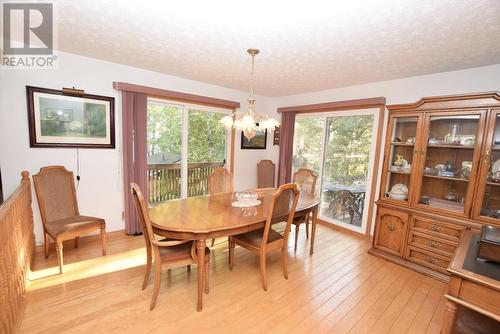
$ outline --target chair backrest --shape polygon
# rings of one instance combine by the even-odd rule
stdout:
[[[145,240],[148,253],[151,251],[152,244],[151,241],[156,239],[155,235],[153,232],[152,226],[149,218],[149,214],[148,207],[146,203],[142,192],[138,184],[134,183],[131,183],[130,188],[134,202],[141,227]]]
[[[275,188],[275,164],[270,160],[261,160],[257,165],[257,184],[258,188]]]
[[[212,195],[220,193],[233,192],[233,182],[232,175],[225,168],[221,167],[220,168],[216,168],[212,174],[208,176],[208,182],[209,194]]]
[[[318,177],[316,173],[309,169],[301,168],[296,172],[294,173],[293,178],[293,183],[297,184],[300,191],[306,192],[314,196],[316,189],[316,182]]]
[[[62,219],[79,215],[73,173],[69,171],[63,166],[48,166],[40,169],[39,173],[33,176],[35,191],[43,224]]]
[[[272,223],[286,221],[286,225],[284,231],[284,242],[286,247],[291,226],[295,213],[299,197],[299,191],[296,184],[285,184],[280,186],[276,193],[274,193],[270,203],[270,205],[263,236],[261,248],[266,246]]]

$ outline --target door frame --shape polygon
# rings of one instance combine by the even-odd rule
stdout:
[[[350,108],[316,112],[297,113],[296,120],[301,118],[324,117],[323,128],[324,131],[322,136],[323,140],[322,148],[321,167],[318,175],[321,190],[323,183],[323,174],[326,150],[326,145],[327,117],[341,117],[367,115],[373,115],[373,121],[372,142],[370,150],[370,158],[368,169],[368,178],[367,187],[365,195],[365,205],[363,211],[363,217],[361,227],[354,226],[329,219],[320,215],[318,218],[323,222],[334,225],[342,229],[346,229],[370,237],[374,218],[374,204],[378,193],[377,188],[381,176],[380,169],[380,165],[383,159],[380,159],[382,138],[385,125],[385,105],[382,106],[361,108]]]

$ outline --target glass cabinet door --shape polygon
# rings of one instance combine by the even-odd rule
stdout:
[[[471,206],[472,196],[474,189],[474,178],[476,166],[479,157],[478,152],[480,147],[478,130],[483,121],[484,113],[471,113],[464,112],[451,116],[447,113],[434,113],[427,117],[427,143],[423,143],[424,150],[418,152],[423,158],[424,163],[420,172],[421,178],[419,185],[418,205],[424,205],[434,209],[444,210],[463,215],[468,214]]]
[[[481,159],[481,172],[479,180],[479,184],[477,198],[474,213],[474,218],[500,219],[500,111],[493,113],[489,123],[485,150]]]
[[[414,153],[419,125],[420,116],[407,116],[409,117],[394,116],[390,122],[391,126],[390,139],[388,153],[388,158],[386,164],[386,177],[384,193],[386,198],[392,200],[409,202],[411,191],[411,176],[415,165],[414,157]]]

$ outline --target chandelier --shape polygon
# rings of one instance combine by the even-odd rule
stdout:
[[[250,140],[255,136],[257,132],[268,130],[273,130],[281,124],[275,119],[265,114],[254,112],[255,99],[253,86],[254,82],[254,65],[255,57],[260,51],[257,49],[248,49],[247,52],[251,55],[252,59],[250,83],[250,96],[248,100],[248,111],[241,113],[234,112],[232,115],[223,117],[220,122],[229,130],[233,128],[239,131],[243,131],[245,137]]]

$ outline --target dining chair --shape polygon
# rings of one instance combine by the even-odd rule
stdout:
[[[257,165],[257,188],[275,188],[275,164],[270,160],[261,160]]]
[[[209,194],[212,195],[220,193],[233,192],[233,176],[228,172],[226,168],[220,167],[214,170],[208,177],[208,186]]]
[[[131,182],[131,191],[142,230],[146,245],[146,270],[142,286],[142,290],[146,289],[149,279],[152,262],[154,263],[155,269],[154,289],[150,305],[150,310],[154,309],[158,295],[161,281],[162,271],[163,268],[168,269],[186,266],[188,271],[190,271],[190,265],[197,263],[197,257],[196,242],[191,240],[175,240],[167,238],[161,239],[154,234],[151,222],[149,216],[149,212],[142,192],[137,184]],[[206,261],[204,277],[205,293],[209,293],[209,276],[210,250],[207,246],[205,249],[205,263]]]
[[[267,253],[279,250],[281,251],[282,268],[285,279],[288,278],[287,268],[288,256],[287,248],[290,229],[299,197],[299,192],[295,184],[286,184],[281,186],[273,195],[270,202],[266,222],[264,227],[260,229],[229,237],[229,261],[231,271],[234,265],[234,253],[235,245],[238,245],[251,251],[259,256],[260,262],[260,270],[263,289],[267,292],[266,261]],[[282,234],[272,228],[273,224],[286,221],[286,225]]]
[[[75,248],[78,248],[79,240],[80,236],[99,230],[102,246],[102,256],[106,255],[106,243],[105,220],[101,218],[88,216],[80,215],[77,200],[73,173],[69,171],[63,166],[48,166],[40,169],[39,173],[33,176],[34,186],[39,208],[44,232],[45,250],[45,258],[49,256],[50,239],[55,240],[59,272],[63,273],[63,241],[74,239]]]
[[[314,196],[316,190],[317,174],[310,169],[300,168],[293,176],[293,183],[297,184],[300,191]],[[306,231],[306,238],[310,237],[309,236],[309,226],[310,214],[309,213],[296,216],[293,221],[293,225],[295,225],[295,239],[294,250],[297,251],[298,236],[300,228],[300,224],[305,223]]]
[[[208,177],[208,186],[209,194],[212,195],[229,192],[233,192],[233,179],[232,175],[228,172],[226,168],[222,167],[218,167]],[[211,246],[213,248],[216,239],[212,239]]]

